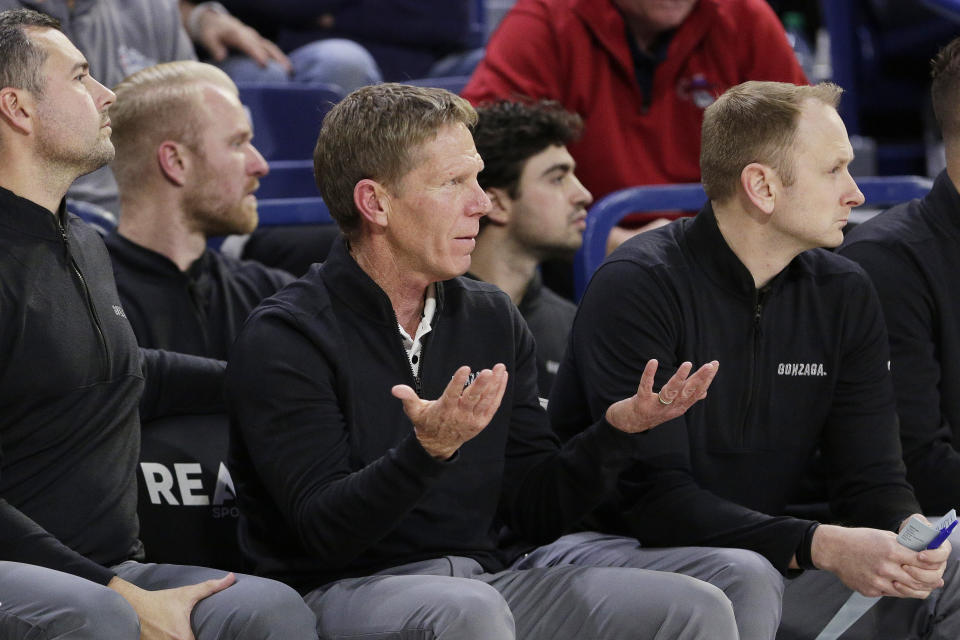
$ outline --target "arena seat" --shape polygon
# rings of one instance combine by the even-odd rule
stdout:
[[[612,228],[626,215],[638,212],[677,211],[698,211],[707,200],[700,183],[685,184],[640,186],[620,190],[607,195],[592,206],[588,213],[583,245],[574,260],[574,287],[577,301],[582,296],[590,277],[606,257],[606,240]],[[857,177],[857,183],[864,195],[868,206],[875,207],[887,206],[926,195],[932,186],[932,179],[918,176],[884,176],[880,177]]]
[[[269,163],[270,170],[268,174],[260,179],[260,186],[256,193],[257,199],[267,199],[313,197],[318,197],[319,193],[314,178],[313,161],[306,160],[285,160],[273,161]]]
[[[311,158],[323,118],[330,108],[343,97],[342,91],[333,85],[319,84],[256,84],[240,83],[238,87],[241,101],[249,110],[254,132],[254,144],[267,160],[302,160]]]
[[[180,415],[153,420],[142,425],[141,452],[138,468],[138,514],[140,522],[140,537],[144,544],[147,560],[154,562],[199,565],[234,571],[243,570],[243,563],[237,540],[237,531],[239,511],[232,480],[226,466],[228,449],[229,423],[226,415]]]
[[[259,226],[291,225],[304,224],[331,224],[333,221],[326,205],[321,197],[310,197],[263,199],[258,200]]]

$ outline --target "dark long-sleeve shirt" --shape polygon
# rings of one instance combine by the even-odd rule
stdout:
[[[62,209],[56,214],[0,188],[0,350],[4,355],[0,362],[0,559],[45,566],[106,584],[115,574],[107,567],[142,554],[137,528],[135,471],[141,439],[138,406],[147,377],[150,393],[146,403],[155,414],[194,410],[218,401],[222,365],[213,361],[157,351],[140,352],[116,292],[110,262],[98,233]]]
[[[294,279],[290,274],[276,269],[271,269],[253,261],[240,261],[207,249],[184,273],[165,256],[137,244],[114,232],[105,239],[112,263],[118,290],[125,313],[141,346],[226,360],[231,345],[250,311],[263,299],[271,295]]]
[[[655,357],[660,364],[655,389],[685,360],[698,364],[716,359],[721,365],[707,397],[682,416],[649,432],[634,466],[620,478],[619,497],[595,514],[600,527],[637,536],[643,544],[655,546],[705,545],[739,547],[759,551],[784,573],[810,522],[782,515],[788,498],[802,478],[809,455],[819,446],[828,468],[832,511],[847,523],[893,530],[919,507],[904,477],[889,371],[887,339],[877,297],[867,277],[856,264],[821,249],[801,253],[762,290],[756,290],[752,275],[726,244],[709,204],[698,216],[631,239],[609,257],[593,277],[581,303],[564,360],[553,387],[549,409],[554,426],[565,439],[579,432],[579,426],[637,385],[646,361]]]
[[[307,590],[339,578],[368,574],[391,566],[447,555],[471,556],[490,571],[504,567],[496,548],[497,534],[504,522],[532,543],[549,541],[566,531],[603,498],[640,436],[629,436],[599,419],[561,450],[538,400],[533,338],[509,297],[491,285],[462,278],[437,283],[436,312],[419,360],[419,379],[415,381],[389,299],[338,243],[325,263],[259,306],[245,325],[232,351],[227,376],[227,394],[232,424],[231,465],[242,510],[239,542],[258,572]],[[391,396],[391,386],[403,383],[419,389],[422,398],[437,399],[458,367],[466,364],[475,372],[499,362],[506,364],[509,380],[500,409],[482,432],[462,446],[452,460],[441,462],[429,456],[419,443],[399,401]]]
[[[960,504],[960,366],[960,202],[960,196],[947,174],[943,171],[926,197],[896,206],[852,230],[839,252],[860,263],[871,277],[878,291],[889,332],[892,371],[907,478],[913,486],[925,513],[944,513]]]

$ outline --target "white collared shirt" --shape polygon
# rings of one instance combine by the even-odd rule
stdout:
[[[419,375],[419,367],[422,350],[422,338],[432,330],[431,324],[435,313],[436,307],[435,284],[431,283],[428,288],[420,323],[413,339],[398,322],[398,328],[415,378]]]

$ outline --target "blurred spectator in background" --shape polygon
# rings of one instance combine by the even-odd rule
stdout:
[[[584,184],[597,199],[615,190],[635,185],[699,182],[700,129],[704,109],[729,87],[750,79],[807,83],[775,12],[762,0],[519,0],[505,17],[488,44],[486,54],[462,94],[473,103],[521,97],[554,99],[584,118],[584,136],[569,146]]]
[[[292,52],[298,49],[316,46],[330,38],[351,40],[363,46],[375,59],[385,81],[402,81],[421,77],[469,75],[482,55],[482,19],[475,14],[475,0],[282,0],[266,3],[255,0],[224,0],[223,4],[241,19],[256,27],[260,32],[273,38],[284,51]]]
[[[237,87],[221,69],[195,61],[177,61],[154,66],[135,73],[116,86],[117,99],[110,111],[116,155],[114,167],[120,191],[122,213],[117,230],[106,238],[122,304],[140,345],[226,360],[230,345],[250,311],[265,298],[294,279],[289,274],[251,261],[239,261],[207,248],[207,237],[251,232],[258,223],[256,192],[259,178],[267,174],[269,166],[253,145],[250,123],[237,96]],[[176,119],[163,115],[177,113]]]
[[[184,24],[194,43],[237,82],[274,82],[323,83],[336,85],[347,93],[358,87],[382,81],[376,62],[367,50],[355,42],[341,38],[312,42],[289,50],[289,57],[272,41],[263,37],[257,30],[234,17],[224,5],[218,2],[205,2],[197,3],[179,0]],[[272,2],[269,13],[274,16],[280,9]]]
[[[574,174],[576,164],[565,146],[578,137],[582,128],[582,119],[552,103],[524,104],[505,101],[478,109],[478,122],[473,132],[475,143],[485,165],[477,179],[491,201],[491,209],[480,221],[480,229],[468,274],[497,285],[507,293],[518,307],[535,338],[539,391],[542,398],[547,398],[566,345],[577,306],[544,286],[538,268],[542,261],[551,257],[570,257],[581,246],[586,222],[586,209],[593,199]]]

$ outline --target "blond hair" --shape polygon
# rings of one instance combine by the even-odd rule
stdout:
[[[843,89],[831,83],[823,83],[813,86],[799,86],[787,83],[762,81],[748,81],[730,88],[706,109],[703,120],[700,160],[703,187],[709,199],[716,202],[728,200],[736,193],[743,168],[752,163],[759,163],[772,167],[786,186],[792,185],[795,178],[795,163],[790,151],[795,142],[798,120],[805,100],[816,100],[837,108]]]
[[[127,77],[114,88],[116,100],[109,110],[112,128],[112,140],[117,152],[112,168],[120,188],[141,183],[147,165],[154,162],[153,153],[159,143],[166,139],[180,142],[196,152],[200,152],[201,123],[196,113],[202,104],[204,88],[213,86],[235,96],[239,95],[236,86],[226,73],[212,65],[195,61],[186,60],[163,63],[146,68]]]

